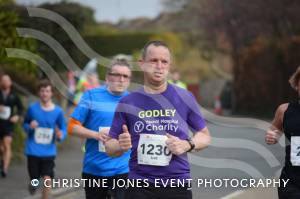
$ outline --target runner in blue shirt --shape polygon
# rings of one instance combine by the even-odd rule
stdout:
[[[25,152],[28,161],[27,164],[30,180],[37,179],[42,177],[47,186],[43,186],[42,198],[48,198],[50,193],[51,180],[54,177],[55,157],[57,153],[56,148],[56,142],[62,142],[66,137],[66,125],[63,110],[52,102],[53,88],[49,81],[43,79],[38,86],[40,100],[30,105],[25,116],[23,127],[27,135],[27,138],[25,144]],[[29,188],[29,193],[34,194],[37,187],[33,187],[30,183]]]
[[[130,151],[117,158],[110,157],[105,153],[104,144],[106,140],[109,129],[111,125],[116,106],[122,97],[128,95],[127,89],[129,85],[131,76],[131,72],[129,64],[123,61],[116,61],[111,64],[106,73],[106,86],[99,87],[85,92],[80,102],[74,111],[69,122],[68,129],[69,134],[77,136],[81,138],[86,138],[85,150],[82,175],[83,179],[94,179],[99,180],[106,179],[108,182],[108,187],[84,187],[87,199],[103,199],[112,197],[115,199],[122,199],[124,195],[124,188],[119,188],[113,189],[114,185],[113,184],[114,179],[127,179],[128,167],[128,162],[130,154]]]

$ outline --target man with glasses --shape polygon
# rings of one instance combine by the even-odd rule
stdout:
[[[105,152],[104,143],[106,140],[112,121],[116,107],[121,98],[128,95],[127,89],[130,82],[131,74],[130,65],[124,61],[114,61],[107,70],[106,77],[106,85],[98,88],[92,89],[84,93],[83,97],[71,116],[68,127],[68,131],[70,135],[74,135],[86,139],[85,150],[86,148],[83,165],[82,178],[85,179],[96,180],[102,182],[108,182],[100,187],[91,187],[85,186],[86,199],[104,199],[113,197],[115,199],[122,199],[124,196],[124,188],[114,188],[113,181],[120,179],[127,179],[127,175],[129,170],[128,165],[130,151],[128,151],[118,158],[109,157]]]

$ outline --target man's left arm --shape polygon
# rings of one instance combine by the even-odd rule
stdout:
[[[19,96],[17,94],[16,96],[16,101],[17,111],[17,115],[19,115],[21,117],[23,115],[24,107]]]
[[[195,146],[194,150],[197,151],[199,151],[207,147],[208,147],[211,142],[211,138],[210,133],[207,127],[204,127],[203,129],[195,133],[194,134],[192,138],[191,139],[193,143],[194,141]]]
[[[15,95],[15,105],[17,108],[17,113],[11,116],[10,121],[13,123],[17,123],[20,119],[22,116],[24,109],[24,108],[20,99],[18,95]]]
[[[168,139],[167,139],[166,143],[168,148],[172,153],[176,155],[180,155],[187,152],[198,151],[199,151],[205,148],[210,144],[211,140],[210,134],[208,129],[209,128],[205,127],[199,131],[195,132],[192,138],[188,140],[181,139],[177,137],[170,134],[167,134]]]
[[[193,95],[189,92],[187,92],[185,96],[184,99],[190,103],[185,104],[188,106],[189,111],[188,116],[186,121],[188,125],[190,128],[194,133],[193,137],[191,139],[183,140],[179,138],[169,134],[167,134],[168,139],[166,143],[169,149],[172,153],[176,155],[180,155],[186,152],[192,151],[199,151],[205,148],[209,145],[211,141],[211,137],[205,121],[200,111],[199,105]]]

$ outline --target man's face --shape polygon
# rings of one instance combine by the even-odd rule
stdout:
[[[150,84],[156,85],[160,85],[166,82],[167,81],[167,77],[170,69],[171,63],[171,56],[169,51],[166,47],[150,45],[147,49],[146,55],[145,59],[140,61],[140,65],[142,70],[144,71],[145,77]]]
[[[9,76],[8,75],[4,75],[1,79],[1,86],[3,89],[7,89],[11,87],[12,83],[12,82]]]
[[[48,87],[41,87],[39,91],[39,96],[42,102],[45,103],[49,102],[52,98],[52,94],[53,95],[51,86],[46,86]]]
[[[111,92],[120,93],[124,92],[128,87],[130,83],[131,76],[131,72],[129,68],[125,66],[118,65],[114,65],[111,71],[111,72],[106,75],[106,83],[108,87]]]

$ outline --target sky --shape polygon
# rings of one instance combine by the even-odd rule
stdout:
[[[113,23],[117,22],[121,19],[131,19],[139,17],[144,17],[155,18],[159,14],[162,9],[161,0],[70,0],[70,1],[79,3],[90,7],[95,10],[95,16],[96,20],[100,22],[109,21]],[[15,0],[18,4],[29,5],[37,5],[46,2],[59,2],[59,0]]]

